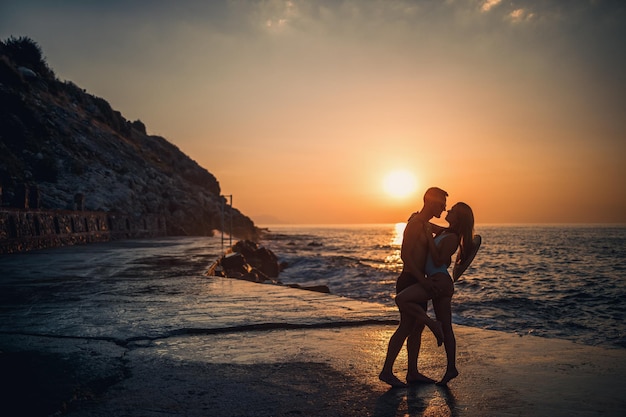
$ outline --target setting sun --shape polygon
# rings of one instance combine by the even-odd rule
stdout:
[[[416,177],[411,172],[404,170],[396,170],[387,174],[383,182],[383,187],[386,193],[391,196],[397,198],[403,198],[412,194],[416,191],[417,185]]]
[[[140,120],[148,133],[167,140],[218,180],[219,194],[234,196],[234,207],[256,225],[394,223],[403,220],[421,204],[424,190],[433,185],[450,192],[450,202],[470,202],[480,223],[626,223],[626,163],[626,125],[620,116],[626,112],[626,54],[621,39],[626,38],[626,1],[580,1],[555,13],[555,0],[517,2],[497,0],[419,2],[413,0],[379,1],[374,0],[317,2],[313,0],[249,2],[212,1],[192,2],[195,7],[181,7],[172,1],[153,8],[124,7],[122,2],[78,2],[13,1],[11,7],[0,7],[0,40],[27,35],[41,44],[41,60],[58,77],[107,102],[126,121]],[[26,155],[36,163],[48,163],[50,149],[39,149],[42,160]],[[3,206],[9,201],[9,180],[0,179],[5,188]],[[594,189],[593,203],[580,189]],[[0,119],[14,110],[0,106]],[[43,192],[41,197],[46,203],[57,198]],[[156,65],[163,56],[170,57],[167,65]],[[126,181],[124,173],[107,179]],[[52,173],[72,169],[58,165]],[[165,212],[175,210],[176,205],[164,205]],[[90,36],[80,36],[87,24]]]

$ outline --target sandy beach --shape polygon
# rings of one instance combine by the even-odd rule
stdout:
[[[127,416],[298,416],[622,416],[626,410],[623,388],[626,384],[626,351],[580,345],[568,341],[516,335],[455,325],[459,347],[458,364],[461,375],[444,388],[433,385],[418,385],[393,390],[377,379],[396,313],[385,306],[291,288],[214,278],[202,297],[206,302],[198,311],[185,311],[186,315],[210,315],[211,326],[191,326],[160,335],[119,337],[91,336],[77,322],[74,330],[66,324],[64,335],[33,331],[17,332],[22,317],[4,308],[1,319],[14,321],[0,333],[0,364],[6,386],[2,390],[2,403],[10,415]],[[432,335],[426,334],[420,359],[420,371],[436,379],[442,375],[445,362],[443,348],[437,348]],[[51,325],[63,314],[61,304],[50,311]],[[404,351],[396,364],[397,375],[403,378]]]

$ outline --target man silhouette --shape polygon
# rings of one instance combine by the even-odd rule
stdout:
[[[423,226],[434,217],[439,218],[446,207],[448,193],[438,187],[430,187],[424,195],[422,209],[411,215],[404,232],[401,250],[401,258],[403,262],[403,269],[396,283],[396,294],[413,284],[419,283],[425,289],[435,295],[433,286],[424,273],[424,269],[428,252],[428,243]],[[380,380],[394,387],[402,387],[407,385],[393,374],[393,365],[406,339],[407,347],[408,365],[406,379],[408,383],[415,383],[419,382],[434,383],[434,380],[421,374],[418,369],[418,357],[421,346],[421,338],[424,327],[423,323],[416,326],[415,318],[400,311],[400,324],[389,340],[387,354],[383,368],[379,376]],[[421,304],[422,308],[427,311],[427,302]],[[436,230],[439,226],[433,226]]]

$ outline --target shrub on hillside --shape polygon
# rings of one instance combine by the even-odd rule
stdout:
[[[91,96],[94,104],[100,113],[95,115],[95,117],[104,122],[114,130],[118,132],[126,135],[130,133],[131,125],[122,115],[119,111],[115,111],[105,99],[95,96]]]
[[[33,71],[39,76],[49,79],[55,79],[53,71],[49,68],[44,58],[40,46],[33,40],[27,37],[20,37],[16,38],[12,36],[1,43],[1,52],[12,60],[19,67],[24,67]]]
[[[145,124],[138,119],[133,122],[132,123],[132,128],[136,130],[141,133],[146,134],[146,128]]]
[[[86,96],[86,90],[82,89],[72,82],[70,81],[66,81],[61,84],[62,86],[61,88],[70,99],[79,104],[84,105]]]
[[[11,86],[25,85],[24,79],[19,72],[6,55],[2,55],[0,58],[0,83]]]

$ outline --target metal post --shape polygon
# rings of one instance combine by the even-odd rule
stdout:
[[[230,219],[229,238],[229,244],[231,248],[232,246],[232,238],[233,232],[232,234],[233,222],[233,196],[231,193],[230,198]]]
[[[229,215],[229,244],[232,248],[232,237],[233,219],[232,204],[233,194],[229,195],[223,195],[222,206],[222,225],[221,229],[222,247],[222,254],[224,251],[224,238],[225,222],[226,198],[227,196],[229,199],[230,212]]]
[[[221,241],[222,253],[224,253],[224,231],[225,223],[224,219],[225,211],[225,200],[226,199],[222,200],[221,215],[221,224],[222,222],[221,229]]]

